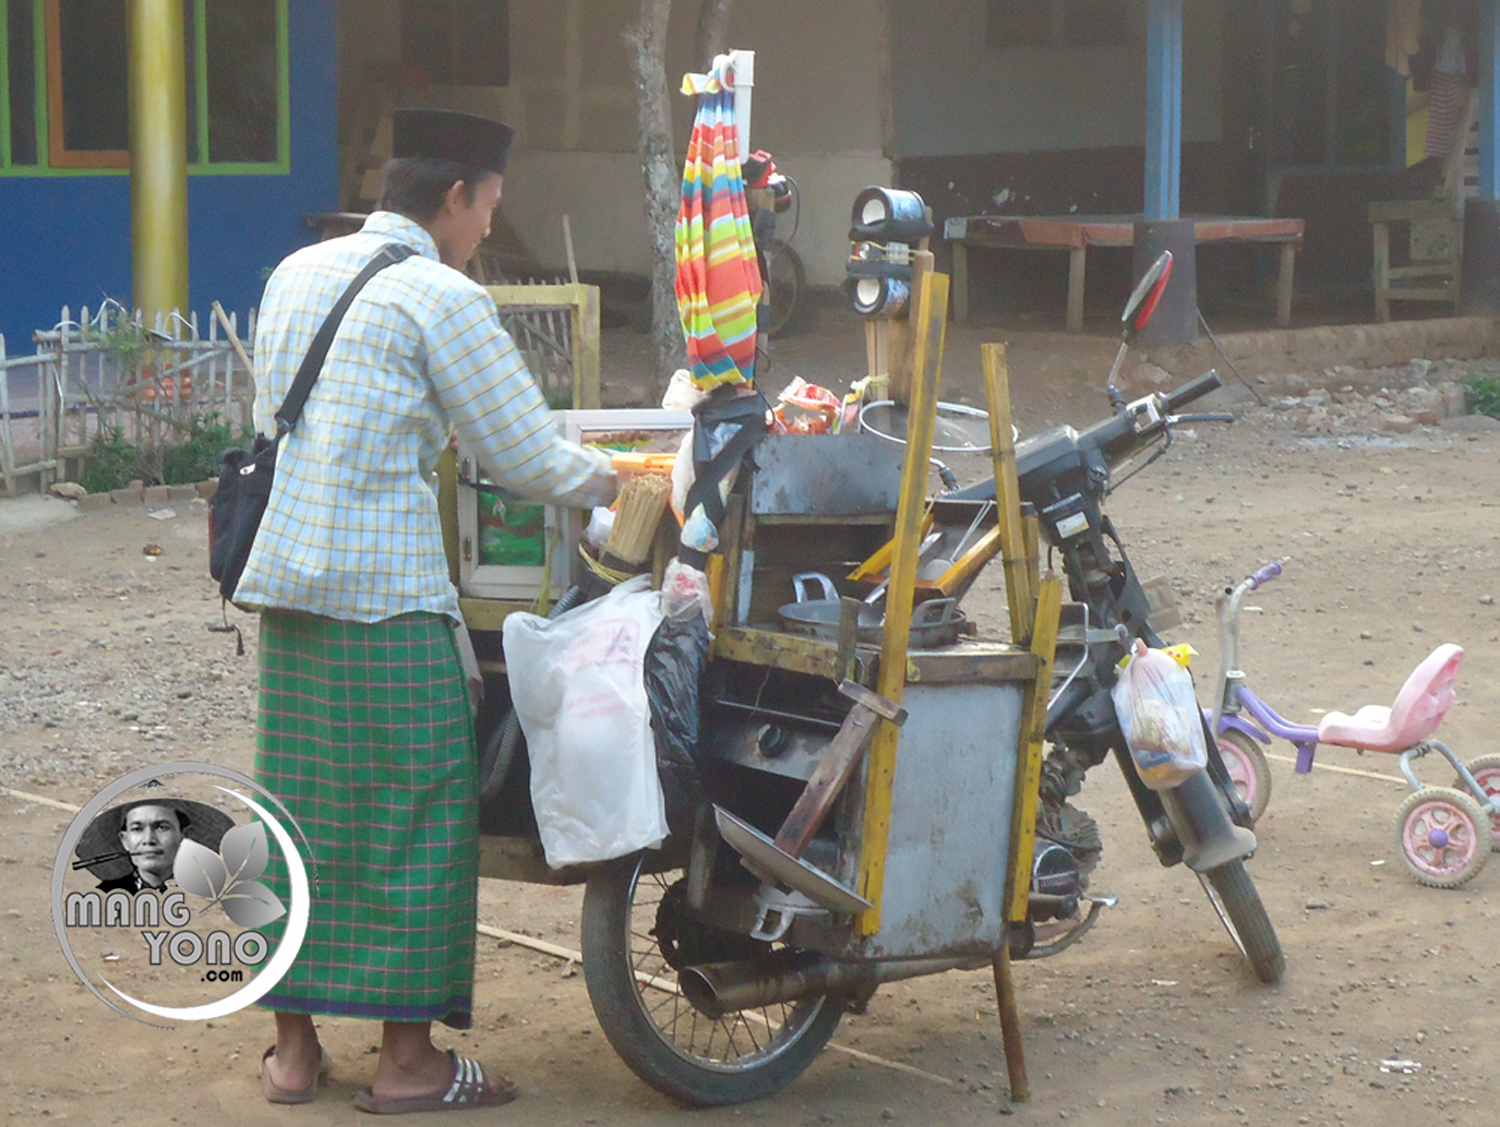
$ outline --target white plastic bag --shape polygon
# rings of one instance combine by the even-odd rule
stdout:
[[[1190,674],[1165,651],[1148,648],[1143,640],[1136,639],[1129,661],[1121,670],[1111,696],[1139,776],[1148,787],[1158,790],[1172,788],[1208,764],[1201,717]]]
[[[649,590],[649,576],[640,576],[619,585],[610,594],[551,620],[519,612],[504,619],[503,640],[514,707],[527,741],[531,764],[531,796],[547,861],[554,868],[575,863],[606,860],[660,845],[668,831],[663,793],[658,775],[643,668],[647,648],[662,618],[660,593]]]

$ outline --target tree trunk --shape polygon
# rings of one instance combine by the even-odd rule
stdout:
[[[672,373],[686,364],[686,348],[676,300],[675,224],[681,201],[681,171],[677,168],[665,67],[665,53],[671,0],[641,0],[639,23],[626,30],[625,37],[634,50],[634,58],[647,224],[653,262],[651,296],[652,318],[651,336],[659,385],[664,388]]]
[[[728,26],[733,0],[702,0],[697,27],[695,46],[695,56],[701,70],[705,73],[709,70],[715,57],[727,51]]]

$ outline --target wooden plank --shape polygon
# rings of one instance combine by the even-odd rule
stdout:
[[[1082,332],[1086,267],[1086,247],[1078,246],[1070,249],[1069,256],[1069,279],[1066,318],[1066,330],[1071,333]]]
[[[1010,921],[1019,923],[1025,920],[1029,901],[1030,874],[1033,862],[1037,803],[1041,776],[1042,754],[1061,606],[1062,581],[1056,574],[1050,572],[1041,581],[1038,594],[1037,613],[1031,649],[1038,662],[1036,677],[1024,704],[1020,734],[1020,755],[1012,821],[1008,902],[1010,906]]]
[[[998,527],[1013,641],[1020,645],[1029,644],[1034,618],[1034,595],[1029,571],[1018,481],[1011,404],[1008,387],[1008,365],[1005,344],[993,343],[980,347],[989,418],[992,459],[996,487]]]
[[[576,409],[597,409],[601,407],[600,300],[598,286],[576,285],[580,298],[572,317],[573,401]]]
[[[905,684],[907,655],[914,599],[921,523],[926,510],[926,492],[945,337],[949,284],[948,276],[931,271],[923,277],[920,306],[922,318],[913,325],[916,342],[908,428],[890,581],[886,596],[886,614],[876,692],[900,706]],[[857,927],[862,936],[878,932],[899,730],[889,722],[880,725],[869,753],[864,822],[861,843],[859,892],[873,907],[860,915]]]
[[[1277,289],[1276,324],[1283,328],[1289,327],[1291,319],[1291,308],[1293,293],[1293,281],[1297,246],[1289,242],[1281,245],[1280,260]]]
[[[968,285],[967,239],[959,239],[954,242],[952,249],[952,277],[954,320],[959,324],[966,322],[969,316]]]
[[[533,609],[530,601],[519,601],[476,598],[461,596],[459,600],[460,611],[466,625],[470,630],[487,631],[501,631],[505,617],[517,612],[529,612]]]
[[[712,652],[714,658],[824,677],[833,680],[841,680],[836,644],[802,636],[742,627],[723,627],[715,634]]]

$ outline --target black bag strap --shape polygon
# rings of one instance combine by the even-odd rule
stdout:
[[[376,273],[415,254],[415,250],[408,246],[393,243],[386,246],[354,277],[331,310],[317,333],[295,376],[285,400],[275,415],[278,438],[290,433],[296,426],[314,383],[317,379],[342,319],[358,293]]]

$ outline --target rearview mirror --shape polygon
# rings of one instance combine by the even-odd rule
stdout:
[[[1128,341],[1146,327],[1158,307],[1172,271],[1173,257],[1172,252],[1164,250],[1142,277],[1135,287],[1127,302],[1121,318],[1124,339]]]

